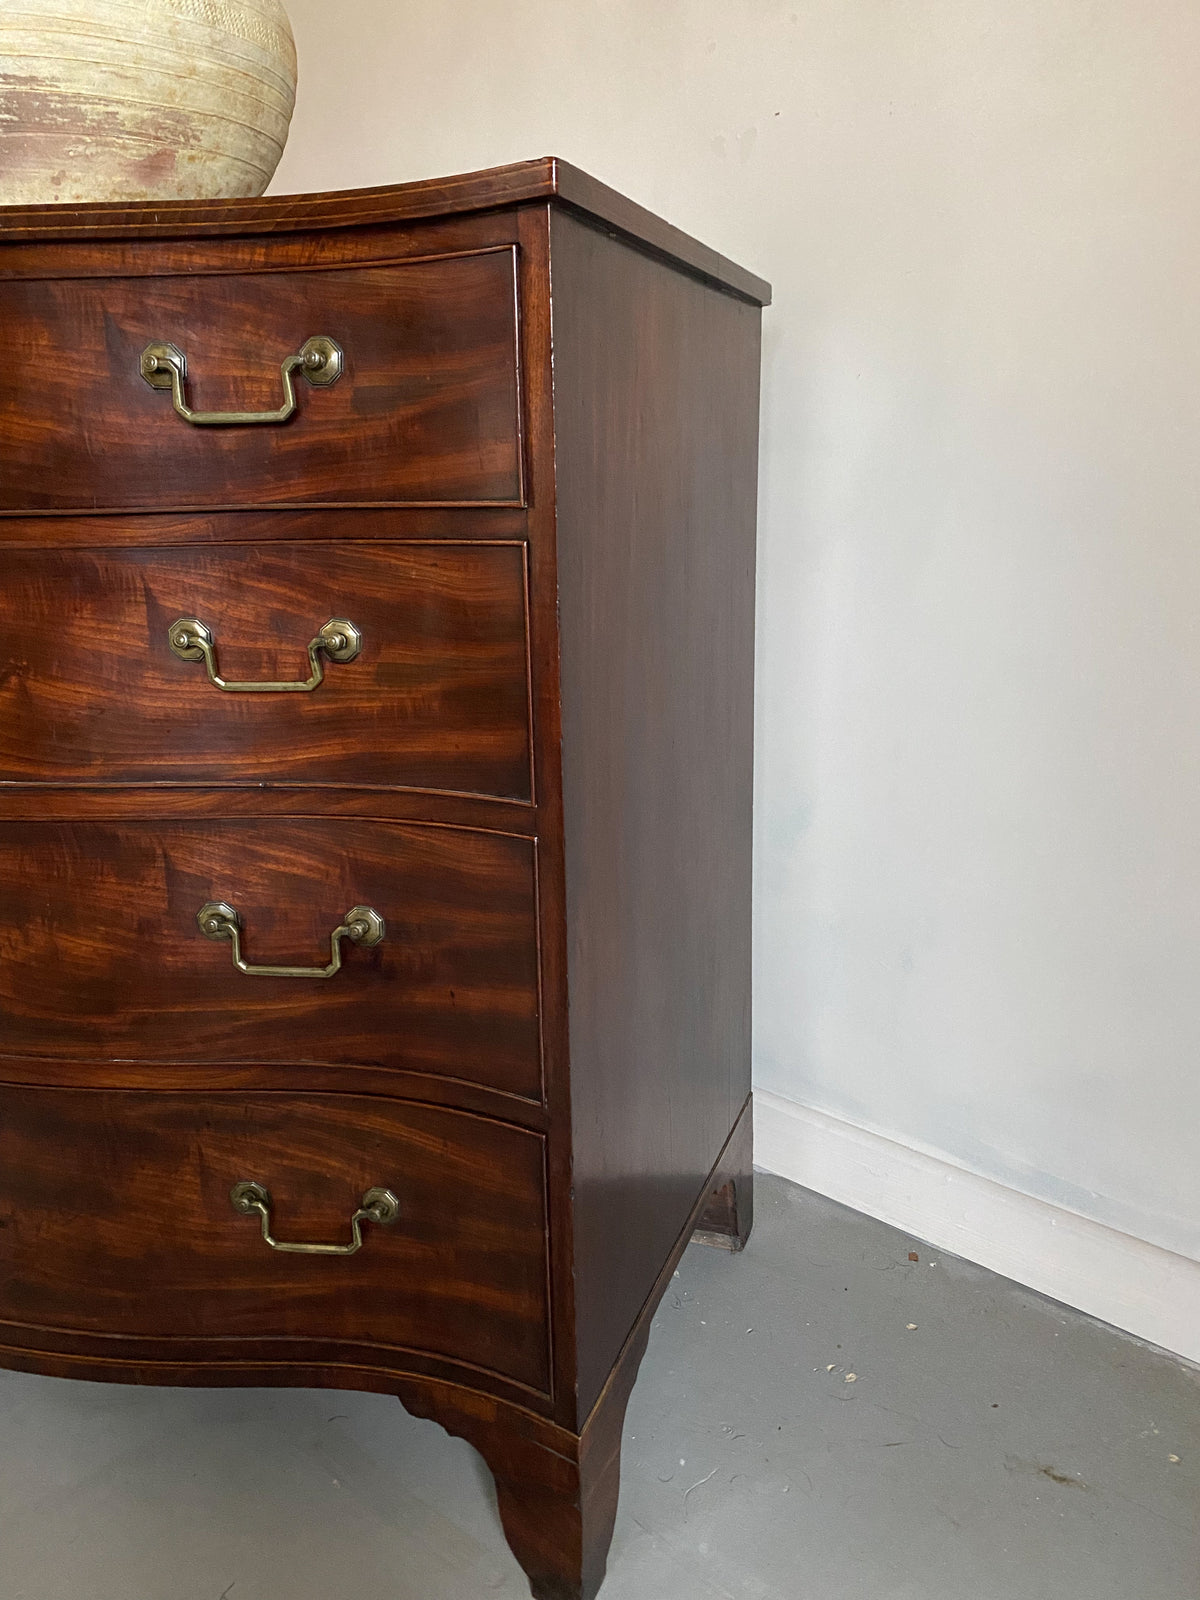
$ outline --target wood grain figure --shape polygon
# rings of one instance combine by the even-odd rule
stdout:
[[[659,1301],[691,1236],[741,1249],[753,1219],[749,1054],[754,580],[761,280],[563,163],[550,160],[402,188],[214,204],[0,209],[0,890],[0,1364],[50,1375],[143,1383],[320,1385],[386,1392],[470,1441],[493,1469],[503,1528],[538,1600],[594,1600],[618,1503],[623,1414]],[[282,362],[318,334],[342,347],[345,371],[325,387],[295,376],[297,408],[286,419],[197,425],[139,370],[147,342],[167,340],[186,353],[185,413],[278,409]],[[203,625],[209,654],[177,648],[180,619]],[[341,618],[359,647],[317,646],[318,630]]]

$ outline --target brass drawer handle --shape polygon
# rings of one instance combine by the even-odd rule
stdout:
[[[183,661],[204,661],[209,681],[220,690],[231,693],[278,693],[311,692],[322,684],[324,676],[323,654],[337,662],[349,662],[356,658],[361,649],[362,637],[358,629],[346,619],[330,619],[307,646],[311,673],[306,681],[229,682],[220,676],[217,663],[215,641],[210,630],[196,617],[181,617],[171,626],[168,637],[171,650]]]
[[[285,423],[296,412],[297,404],[293,373],[298,369],[312,386],[330,386],[341,376],[345,354],[335,341],[325,336],[317,336],[307,340],[298,353],[288,356],[280,366],[285,400],[277,410],[262,412],[202,412],[192,410],[187,404],[184,387],[187,374],[186,354],[171,342],[152,341],[141,354],[140,367],[142,377],[155,390],[171,392],[175,411],[186,422],[194,426],[222,426]]]
[[[231,1204],[240,1215],[260,1215],[262,1236],[267,1245],[280,1252],[328,1256],[351,1256],[363,1246],[362,1223],[369,1221],[381,1226],[392,1226],[399,1218],[399,1204],[394,1194],[385,1188],[370,1188],[363,1196],[361,1205],[351,1218],[352,1241],[348,1244],[301,1243],[280,1242],[272,1236],[271,1197],[267,1189],[257,1182],[244,1181],[236,1183],[230,1193]]]
[[[312,979],[329,979],[342,968],[342,940],[365,947],[374,947],[383,941],[386,931],[384,919],[374,909],[364,906],[353,907],[331,935],[331,960],[326,967],[303,967],[252,965],[244,960],[241,949],[241,918],[236,909],[226,903],[207,903],[198,911],[197,920],[201,933],[213,941],[229,940],[232,945],[233,966],[242,973],[253,976]]]

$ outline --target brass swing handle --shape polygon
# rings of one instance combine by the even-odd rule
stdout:
[[[236,909],[226,903],[207,903],[198,911],[197,920],[201,932],[212,941],[230,940],[232,947],[233,966],[241,973],[252,976],[309,979],[329,979],[342,969],[342,940],[368,948],[378,945],[385,937],[386,925],[379,913],[370,907],[356,906],[347,913],[344,920],[331,934],[331,961],[324,967],[306,967],[251,965],[243,959],[241,947],[241,918]]]
[[[352,1241],[348,1244],[300,1243],[280,1242],[272,1236],[271,1196],[264,1186],[250,1180],[236,1183],[230,1193],[231,1204],[240,1215],[260,1215],[262,1236],[267,1245],[280,1252],[328,1256],[351,1256],[363,1246],[362,1224],[369,1221],[380,1226],[392,1226],[399,1218],[399,1204],[393,1192],[383,1188],[370,1188],[363,1196],[361,1205],[351,1218]]]
[[[336,663],[354,660],[361,650],[362,637],[358,629],[346,619],[330,619],[308,644],[310,675],[306,681],[229,682],[220,676],[217,662],[215,641],[210,630],[196,617],[182,617],[172,624],[168,634],[170,648],[182,661],[204,661],[209,680],[217,689],[231,693],[282,693],[311,692],[322,684],[324,676],[323,654]]]
[[[148,344],[139,359],[142,378],[155,390],[171,392],[175,411],[186,422],[194,426],[222,426],[285,423],[296,412],[297,402],[293,374],[298,369],[312,386],[330,386],[341,376],[345,354],[335,341],[325,336],[317,336],[307,340],[298,353],[286,357],[281,366],[285,402],[273,412],[204,412],[192,410],[187,403],[184,386],[187,375],[187,356],[171,342],[157,341]]]

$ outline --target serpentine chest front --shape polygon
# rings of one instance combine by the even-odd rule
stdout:
[[[474,1442],[494,1470],[507,1537],[542,1600],[579,1600],[599,1588],[616,1504],[622,1414],[659,1296],[693,1230],[740,1245],[750,1228],[749,949],[754,539],[761,283],[563,164],[547,161],[400,189],[199,206],[0,210],[0,1365],[57,1375],[160,1383],[328,1385],[382,1390]]]

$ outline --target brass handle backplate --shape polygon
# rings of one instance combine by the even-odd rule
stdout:
[[[196,617],[181,617],[172,624],[168,634],[170,648],[182,661],[204,661],[209,680],[217,689],[230,693],[284,693],[311,692],[322,684],[324,676],[323,654],[336,662],[349,662],[356,658],[362,648],[362,636],[358,629],[346,619],[332,619],[323,626],[307,646],[311,673],[306,681],[275,681],[231,682],[221,677],[218,667],[215,640],[210,630]]]
[[[395,1194],[384,1188],[371,1188],[363,1195],[360,1208],[351,1216],[351,1242],[347,1244],[297,1243],[279,1241],[272,1236],[271,1196],[265,1186],[253,1181],[240,1181],[231,1189],[230,1198],[233,1207],[239,1214],[248,1216],[257,1214],[260,1218],[262,1236],[267,1245],[279,1252],[329,1256],[347,1256],[355,1254],[363,1245],[362,1224],[368,1221],[380,1226],[391,1226],[398,1220],[400,1209]]]
[[[285,423],[295,414],[297,403],[293,374],[298,369],[312,386],[329,386],[338,380],[344,367],[344,353],[335,341],[325,336],[309,338],[296,354],[288,356],[280,366],[285,400],[276,410],[261,412],[204,412],[194,410],[188,405],[184,386],[187,375],[187,357],[179,347],[167,341],[154,341],[147,345],[140,358],[140,372],[145,381],[155,390],[171,392],[175,412],[192,426],[227,426]]]
[[[342,968],[342,940],[366,947],[377,946],[385,937],[386,925],[381,915],[371,907],[359,906],[352,908],[331,935],[331,960],[325,967],[306,967],[251,965],[243,958],[241,946],[241,916],[231,905],[222,902],[204,904],[196,916],[200,931],[212,941],[231,941],[233,965],[241,973],[252,976],[311,979],[329,979]]]

